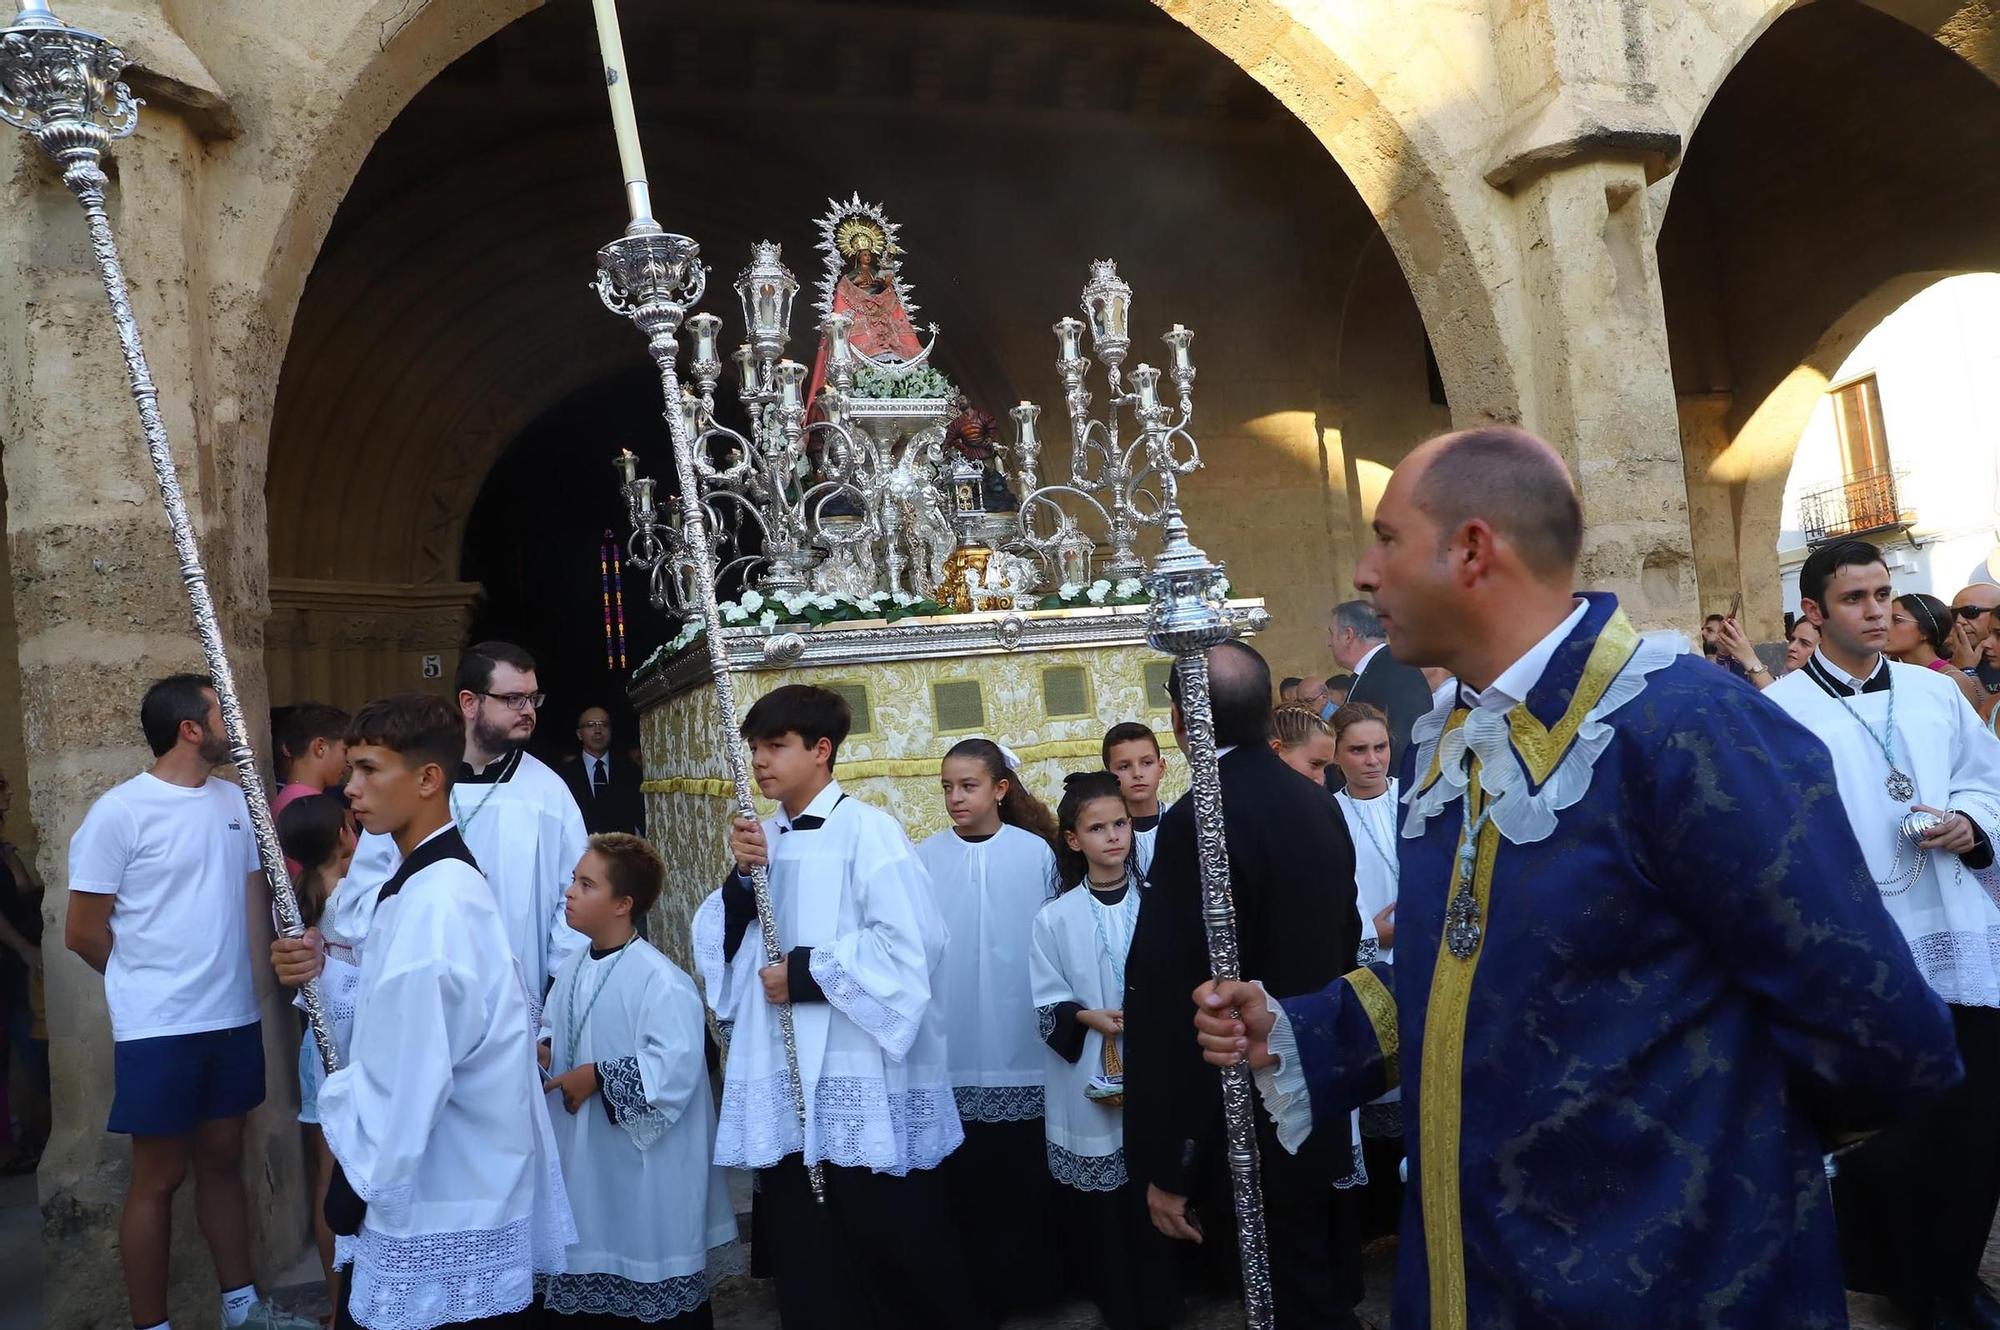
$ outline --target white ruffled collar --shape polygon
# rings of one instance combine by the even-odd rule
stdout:
[[[1405,838],[1420,838],[1429,819],[1468,793],[1470,757],[1478,760],[1479,782],[1498,832],[1512,844],[1536,843],[1553,834],[1559,813],[1582,799],[1589,789],[1595,763],[1609,745],[1614,729],[1605,719],[1643,691],[1647,677],[1680,655],[1681,638],[1671,633],[1640,636],[1621,612],[1615,609],[1599,631],[1568,711],[1553,727],[1544,728],[1524,702],[1506,710],[1456,708],[1448,697],[1413,726],[1417,779],[1403,800],[1408,808],[1402,833]]]

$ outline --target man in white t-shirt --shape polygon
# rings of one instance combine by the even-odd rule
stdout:
[[[171,1208],[174,1194],[193,1165],[199,1222],[221,1281],[224,1327],[309,1327],[313,1321],[279,1314],[257,1295],[250,1269],[247,1197],[241,1174],[245,1117],[264,1097],[266,1067],[250,963],[246,893],[260,872],[256,843],[241,788],[209,774],[229,754],[219,706],[208,677],[188,674],[164,678],[149,689],[140,708],[141,725],[156,759],[151,768],[100,796],[71,840],[66,945],[105,977],[114,1041],[114,1099],[107,1130],[132,1136],[131,1178],[120,1222],[120,1247],[135,1330],[166,1330]]]

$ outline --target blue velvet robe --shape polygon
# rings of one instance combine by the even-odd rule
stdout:
[[[1843,1327],[1848,1321],[1822,1151],[1844,1134],[1877,1128],[1910,1099],[1953,1083],[1960,1074],[1951,1025],[1881,903],[1846,819],[1826,752],[1808,731],[1710,663],[1637,637],[1610,596],[1597,595],[1521,707],[1470,726],[1486,737],[1483,759],[1468,746],[1466,711],[1440,708],[1419,725],[1407,760],[1396,965],[1356,972],[1316,995],[1284,1000],[1319,1131],[1401,1078],[1409,1165],[1394,1302],[1396,1326],[1442,1330]],[[1514,807],[1482,830],[1473,883],[1481,935],[1467,959],[1453,955],[1444,938],[1465,820],[1465,775],[1476,816],[1495,790]]]

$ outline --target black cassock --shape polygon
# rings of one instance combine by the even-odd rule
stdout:
[[[1125,1144],[1128,1168],[1142,1196],[1147,1184],[1192,1199],[1204,1229],[1206,1254],[1233,1260],[1234,1232],[1219,1074],[1202,1060],[1193,1029],[1191,991],[1210,976],[1192,800],[1184,796],[1163,817],[1126,971]],[[1273,995],[1317,991],[1353,968],[1360,937],[1353,843],[1333,797],[1323,786],[1291,769],[1262,742],[1232,748],[1219,762],[1225,826],[1243,975],[1263,981]],[[1256,1113],[1277,1323],[1292,1330],[1348,1325],[1361,1291],[1358,1242],[1350,1197],[1332,1184],[1354,1172],[1355,1156],[1348,1132],[1313,1133],[1296,1157],[1280,1148],[1267,1114]]]

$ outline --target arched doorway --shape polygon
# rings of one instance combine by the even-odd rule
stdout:
[[[755,4],[699,15],[635,11],[625,32],[663,213],[701,242],[713,273],[707,306],[734,320],[726,284],[756,239],[778,239],[803,282],[818,277],[811,222],[831,195],[877,198],[904,227],[905,267],[927,319],[943,326],[939,362],[977,404],[999,413],[1017,399],[1057,399],[1049,321],[1074,309],[1089,259],[1115,255],[1138,291],[1134,327],[1145,338],[1176,320],[1198,329],[1200,435],[1209,467],[1187,488],[1199,535],[1278,616],[1269,649],[1297,672],[1325,666],[1319,620],[1345,586],[1374,491],[1365,481],[1451,417],[1414,298],[1369,208],[1308,130],[1236,64],[1142,0],[1096,0],[1053,17],[1037,6],[827,5],[777,21]],[[593,252],[619,225],[615,159],[595,75],[594,35],[572,10],[552,6],[521,17],[459,59],[419,92],[376,143],[336,216],[301,302],[275,403],[270,473],[273,701],[420,684],[422,662],[477,631],[521,637],[550,660],[551,731],[567,732],[567,711],[616,690],[597,627],[596,537],[623,525],[606,462],[623,445],[664,462],[664,436],[636,337],[585,289]],[[635,595],[627,595],[628,657],[635,664],[668,630]],[[367,534],[318,514],[368,513]],[[554,612],[556,594],[589,617]],[[548,580],[560,562],[577,585]]]
[[[1786,483],[1802,433],[1843,360],[1867,331],[1905,300],[1943,275],[2000,266],[2000,241],[1989,224],[2000,195],[2000,87],[1937,38],[1872,6],[1829,0],[1795,9],[1773,22],[1726,78],[1700,121],[1674,182],[1659,249],[1703,609],[1723,611],[1740,590],[1754,634],[1775,639],[1781,626],[1780,529]]]

